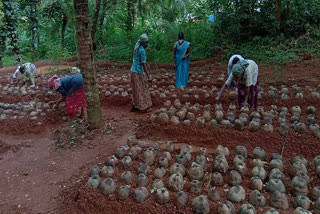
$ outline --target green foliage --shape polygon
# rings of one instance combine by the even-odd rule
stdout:
[[[203,59],[215,55],[218,51],[222,51],[222,59],[227,60],[231,55],[238,53],[255,60],[260,64],[271,64],[279,65],[286,62],[299,59],[304,53],[309,52],[313,55],[320,55],[320,0],[281,0],[281,22],[276,24],[275,15],[276,1],[268,1],[246,0],[239,1],[221,0],[129,0],[101,0],[101,6],[99,14],[99,22],[95,40],[99,50],[106,49],[104,53],[96,52],[96,60],[113,59],[111,60],[131,62],[134,45],[142,33],[147,33],[150,39],[147,51],[148,62],[172,62],[172,49],[177,37],[178,32],[184,32],[186,40],[191,42],[191,60]],[[76,32],[74,18],[73,0],[1,0],[0,5],[0,56],[4,56],[3,61],[5,65],[11,65],[13,61],[12,57],[13,49],[19,49],[25,60],[53,59],[59,61],[77,53]],[[90,14],[92,18],[95,11],[96,0],[89,0]],[[207,14],[216,14],[216,21],[212,24],[207,24]],[[36,59],[33,59],[36,53]]]

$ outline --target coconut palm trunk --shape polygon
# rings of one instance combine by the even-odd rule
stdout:
[[[101,113],[100,104],[99,92],[97,84],[97,79],[93,55],[93,45],[91,35],[90,23],[89,14],[88,0],[74,0],[75,15],[78,43],[79,50],[80,66],[81,72],[83,76],[85,92],[85,96],[87,105],[88,123],[90,129],[94,129],[99,128],[102,124],[102,117]]]

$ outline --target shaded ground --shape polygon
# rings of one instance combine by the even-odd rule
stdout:
[[[105,127],[85,137],[86,133],[80,134],[73,129],[71,121],[67,122],[60,120],[61,114],[57,112],[50,114],[44,119],[36,123],[27,122],[23,123],[10,121],[5,124],[0,122],[0,189],[0,214],[15,213],[175,213],[179,212],[172,203],[168,206],[161,206],[154,202],[154,195],[139,206],[131,198],[124,202],[120,202],[115,195],[110,197],[102,195],[98,190],[89,190],[84,186],[89,177],[88,173],[91,166],[95,164],[102,166],[106,158],[114,153],[115,149],[127,142],[127,137],[135,134],[146,139],[151,142],[157,142],[161,145],[167,140],[174,140],[178,143],[189,143],[197,148],[201,146],[208,147],[212,153],[219,144],[229,147],[231,153],[237,144],[247,146],[250,154],[255,147],[259,146],[266,150],[269,155],[273,152],[280,153],[284,140],[277,132],[267,133],[262,130],[251,134],[247,129],[241,132],[231,129],[218,128],[212,131],[190,127],[152,124],[146,120],[149,115],[128,112],[131,106],[129,98],[122,99],[102,96],[103,115],[105,120]],[[317,107],[317,116],[320,112],[319,102],[312,98],[304,87],[306,85],[317,87],[320,79],[320,74],[318,70],[320,66],[320,58],[306,61],[291,63],[283,67],[267,66],[259,66],[261,83],[267,95],[269,85],[279,88],[283,83],[290,87],[295,84],[301,86],[305,95],[303,100],[294,99],[294,94],[291,94],[292,99],[284,104],[280,99],[272,100],[267,98],[260,104],[269,108],[273,103],[279,107],[287,106],[300,105],[303,110],[310,105]],[[308,130],[307,133],[299,134],[291,131],[284,154],[285,171],[289,172],[292,158],[296,155],[301,155],[309,161],[319,153],[320,149],[319,139],[314,138]],[[191,63],[191,69],[200,72],[214,72],[212,82],[207,84],[219,86],[223,83],[217,81],[218,76],[225,71],[226,65],[222,64],[212,64],[216,60],[210,59]],[[116,75],[129,74],[129,64],[105,62],[99,64],[102,74],[105,72]],[[164,72],[174,73],[170,64],[155,64],[151,65],[154,75]],[[193,103],[197,102],[201,104],[215,104],[216,102],[213,98],[207,99],[184,99],[180,97],[183,102],[189,101]],[[314,178],[308,188],[320,185],[320,181],[314,175],[313,168],[309,167],[309,176]],[[4,77],[15,70],[15,67],[0,69],[0,75]],[[6,97],[0,94],[1,102],[17,102],[20,98]],[[161,107],[164,101],[158,98],[153,98],[154,107]],[[36,67],[45,70],[49,67],[46,62],[37,62]],[[221,102],[225,107],[229,102],[227,92]],[[166,86],[174,84],[173,78],[161,85]],[[288,190],[290,185],[290,176],[287,176],[285,184]],[[188,207],[181,211],[191,214],[190,201]],[[85,127],[85,121],[78,120],[77,124],[81,127]],[[280,213],[293,213],[292,205],[290,209]],[[73,135],[77,135],[78,141],[71,142]],[[63,136],[60,143],[54,137],[58,136]],[[193,84],[200,86],[205,83],[200,82]],[[213,211],[217,204],[211,203]],[[257,213],[263,213],[264,209],[257,210]],[[32,97],[28,97],[24,100],[35,99]],[[227,160],[232,162],[233,155]],[[249,182],[246,178],[244,186]],[[37,99],[44,100],[40,95]],[[53,130],[58,130],[54,135]],[[4,79],[1,84],[6,83]],[[115,66],[111,70],[110,66]],[[223,193],[223,189],[218,190]],[[172,192],[171,197],[175,196]]]

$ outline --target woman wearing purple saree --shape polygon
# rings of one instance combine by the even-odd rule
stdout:
[[[174,57],[174,64],[176,75],[176,88],[180,88],[182,86],[187,87],[188,83],[188,76],[189,70],[190,56],[189,58],[190,52],[190,42],[184,40],[184,34],[185,33],[181,32],[178,35],[178,41],[174,45],[173,53]]]
[[[233,79],[236,80],[237,84],[237,93],[238,91],[237,102],[238,106],[248,106],[251,108],[255,108],[257,107],[259,80],[258,65],[252,60],[241,60],[235,64],[232,68],[231,74],[228,78],[224,85],[221,89],[217,97],[216,96],[216,100],[219,100],[222,94],[226,87],[230,86],[231,82],[232,84]]]

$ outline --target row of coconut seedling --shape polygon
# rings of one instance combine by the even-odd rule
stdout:
[[[193,148],[189,144],[182,147],[174,162],[169,166],[173,159],[173,155],[176,150],[174,144],[168,142],[166,149],[158,159],[159,145],[156,144],[152,147],[147,148],[147,141],[140,141],[136,146],[123,146],[118,148],[113,156],[107,158],[104,167],[100,170],[98,166],[92,166],[90,173],[91,176],[86,184],[92,188],[99,188],[104,195],[113,194],[117,187],[116,182],[113,178],[115,168],[120,168],[125,170],[118,179],[124,185],[118,188],[118,198],[125,201],[132,193],[130,187],[136,185],[133,194],[134,202],[141,203],[149,197],[151,192],[156,191],[156,202],[162,204],[170,203],[170,192],[176,192],[173,202],[177,208],[183,208],[189,201],[188,193],[184,191],[186,180],[190,181],[188,192],[192,194],[199,194],[203,193],[202,186],[212,187],[209,190],[207,195],[200,195],[192,200],[192,208],[195,213],[208,213],[210,210],[210,204],[208,200],[215,202],[221,201],[221,196],[215,188],[224,184],[224,178],[228,173],[229,166],[226,158],[230,153],[226,147],[218,146],[216,150],[216,157],[213,164],[212,170],[208,171],[207,163],[208,155],[208,150],[205,148],[200,148],[195,159],[192,158]],[[246,148],[242,146],[238,146],[235,150],[235,157],[233,161],[234,169],[229,172],[228,179],[228,184],[232,186],[227,195],[228,201],[221,202],[217,209],[217,213],[233,213],[234,208],[232,203],[241,203],[245,198],[245,189],[240,185],[242,181],[242,176],[247,175],[246,159],[248,156],[248,152]],[[266,158],[266,154],[264,150],[258,147],[252,153],[252,164],[253,168],[251,172],[253,176],[248,187],[253,190],[250,194],[248,200],[250,204],[241,206],[241,213],[248,213],[244,211],[253,210],[255,214],[255,207],[262,207],[266,205],[266,199],[260,192],[267,177],[266,171],[264,168]],[[270,172],[269,180],[266,184],[266,190],[272,194],[270,202],[270,206],[280,209],[288,209],[288,200],[285,194],[285,188],[282,181],[284,180],[282,157],[273,153],[269,166]],[[300,157],[296,157],[293,162],[293,169],[296,175],[307,175],[299,172],[306,172],[294,166],[304,167],[300,163],[304,163],[305,159]],[[136,172],[138,174],[135,185],[133,182],[134,175],[129,170],[135,160],[139,160],[139,154],[143,154],[142,162],[138,164]],[[299,189],[301,180],[302,179],[294,177],[290,189],[293,193],[304,192]],[[168,190],[162,180],[169,170]],[[148,188],[149,184],[149,178],[152,173],[155,179],[149,192]],[[152,172],[151,166],[159,166]],[[107,178],[100,182],[100,176]],[[127,141],[132,143],[132,138]],[[296,207],[301,207],[299,203]],[[192,159],[194,160],[190,165]],[[186,169],[190,166],[189,170]]]
[[[278,94],[279,94],[281,100],[283,101],[287,101],[290,97],[290,92],[288,88],[286,86],[282,85],[280,90],[278,92],[278,89],[272,86],[269,86],[268,97],[270,99],[276,99]],[[296,85],[292,85],[292,90],[296,99],[302,99],[304,98],[304,94],[303,93],[302,88]],[[307,92],[311,93],[312,97],[317,99],[320,98],[320,94],[318,91],[317,93],[317,88],[313,88],[310,86],[305,86],[305,87],[307,90]],[[263,90],[259,93],[263,94]],[[319,89],[319,86],[318,87]]]
[[[234,104],[230,104],[226,115],[223,110],[222,104],[216,104],[214,114],[211,110],[211,105],[209,104],[203,106],[197,103],[192,105],[188,102],[182,105],[179,99],[176,99],[172,105],[169,100],[164,103],[164,107],[155,112],[150,118],[151,121],[156,123],[177,125],[182,124],[189,127],[193,123],[199,128],[207,127],[210,129],[216,128],[219,124],[225,128],[234,128],[240,131],[244,130],[245,126],[248,126],[249,131],[255,132],[262,129],[268,132],[274,132],[273,124],[273,120],[277,119],[278,131],[281,135],[288,135],[289,129],[287,118],[290,115],[287,107],[283,107],[279,113],[277,106],[271,105],[271,111],[264,111],[264,106],[259,106],[256,111],[252,111],[251,113],[249,107],[242,107],[238,118],[237,119],[235,113],[236,107]],[[289,122],[294,130],[301,133],[307,131],[307,125],[316,138],[320,138],[320,131],[315,114],[316,112],[316,108],[312,106],[307,107],[306,111],[308,115],[307,116],[306,123],[301,122],[301,109],[298,105],[291,108],[291,115]]]

